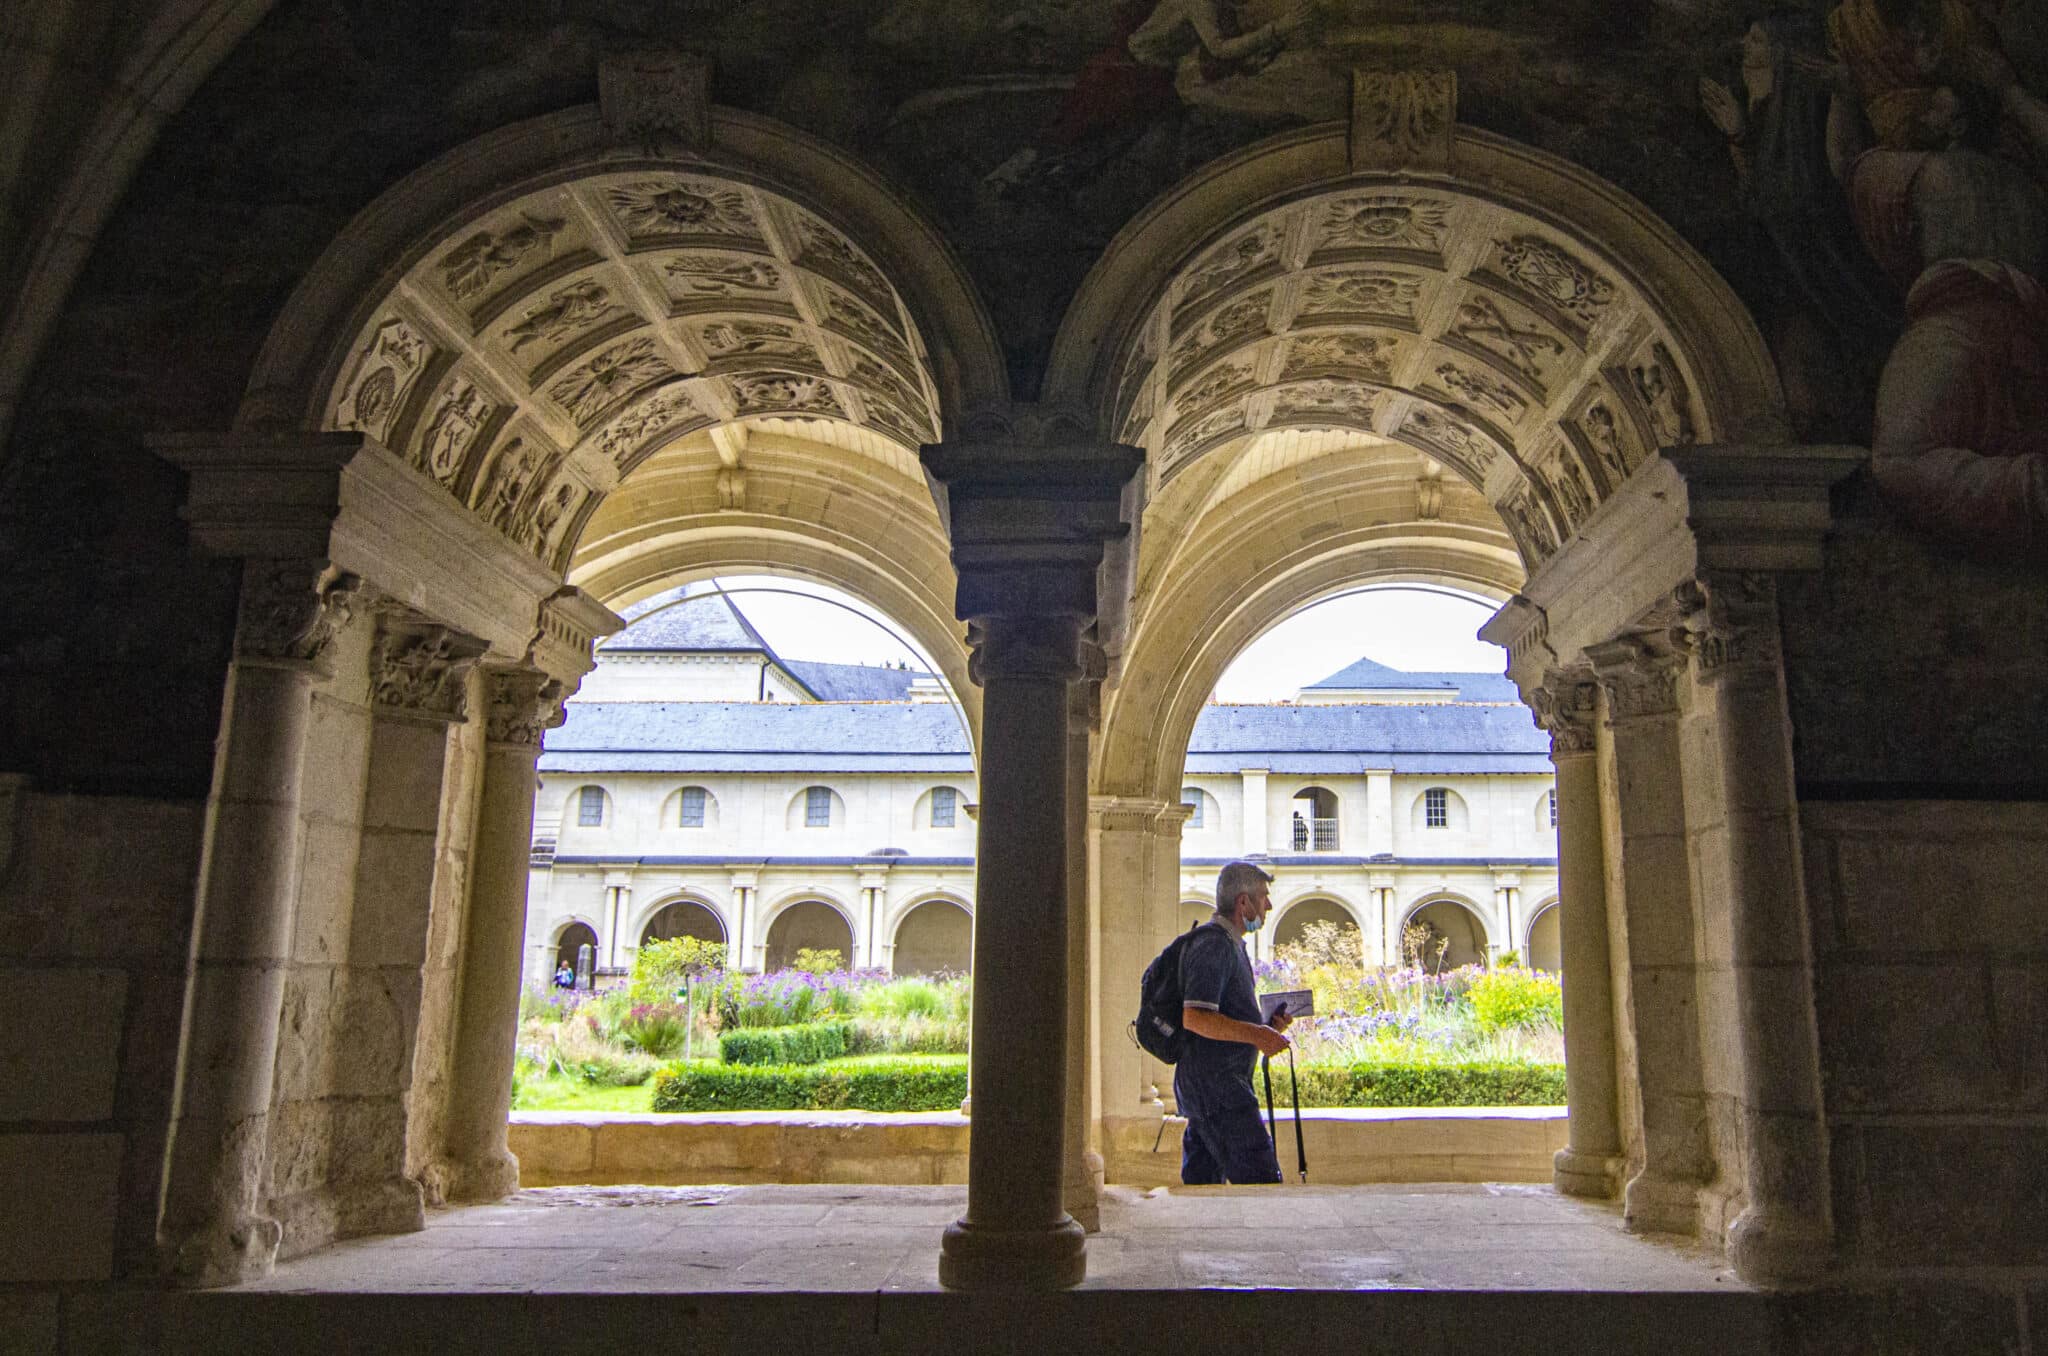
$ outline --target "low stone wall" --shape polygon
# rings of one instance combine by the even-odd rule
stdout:
[[[509,1145],[520,1161],[522,1186],[805,1183],[954,1184],[966,1182],[969,1119],[956,1113],[752,1112],[652,1115],[522,1111],[511,1118]],[[1432,1110],[1314,1110],[1301,1115],[1312,1183],[1335,1185],[1395,1182],[1550,1181],[1552,1156],[1568,1139],[1563,1108],[1448,1108]],[[1111,1149],[1111,1180],[1144,1187],[1178,1182],[1182,1120],[1169,1117],[1163,1131],[1133,1127]],[[1290,1117],[1282,1116],[1281,1163],[1291,1179],[1295,1157]]]

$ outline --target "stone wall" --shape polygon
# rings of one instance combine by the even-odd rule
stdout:
[[[0,786],[0,930],[12,943],[0,972],[0,1127],[0,1191],[9,1225],[0,1231],[0,1283],[96,1281],[147,1269],[154,1238],[158,1183],[177,1053],[193,895],[205,814],[199,802],[17,793]]]

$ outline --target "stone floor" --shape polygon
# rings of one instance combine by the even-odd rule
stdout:
[[[965,1208],[964,1187],[745,1186],[721,1188],[560,1188],[524,1191],[502,1204],[432,1213],[422,1233],[343,1243],[280,1266],[270,1278],[245,1290],[299,1292],[344,1290],[692,1293],[785,1291],[936,1292],[941,1231]],[[1743,1289],[1716,1259],[1627,1235],[1615,1210],[1528,1186],[1109,1188],[1101,1233],[1090,1238],[1088,1289],[1159,1289],[1209,1287],[1335,1290],[1386,1289],[1718,1292]]]

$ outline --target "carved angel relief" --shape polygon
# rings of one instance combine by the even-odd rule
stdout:
[[[1612,484],[1618,484],[1629,477],[1633,467],[1619,422],[1612,408],[1604,401],[1597,401],[1587,408],[1579,423],[1579,431]]]
[[[467,300],[486,290],[494,279],[538,251],[544,256],[551,252],[553,241],[567,223],[562,219],[523,214],[519,223],[501,231],[478,231],[442,257],[441,266],[445,286],[457,300]]]
[[[1691,395],[1689,386],[1668,347],[1661,341],[1654,344],[1650,361],[1629,368],[1630,385],[1641,402],[1655,440],[1660,447],[1690,445],[1698,439],[1691,410]]]
[[[678,375],[649,337],[641,336],[608,347],[549,386],[546,394],[581,426],[588,426],[601,412],[632,391],[662,377]]]
[[[544,560],[551,556],[558,530],[580,502],[584,493],[580,486],[570,481],[561,481],[534,504],[522,517],[513,536],[521,546]]]
[[[594,280],[583,280],[550,294],[544,305],[526,310],[521,320],[509,328],[510,350],[515,353],[535,341],[552,343],[574,336],[624,308],[614,302],[608,289]]]
[[[1533,563],[1540,563],[1556,553],[1558,544],[1554,531],[1526,482],[1518,482],[1498,506],[1513,534]]]
[[[511,532],[519,505],[545,455],[541,448],[516,435],[507,440],[493,459],[487,473],[481,478],[471,505],[485,522],[502,532]]]

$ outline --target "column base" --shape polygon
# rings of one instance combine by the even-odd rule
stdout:
[[[1617,1155],[1584,1154],[1568,1146],[1555,1154],[1553,1160],[1553,1180],[1555,1189],[1560,1193],[1580,1197],[1604,1200],[1612,1199],[1616,1193],[1624,1161]]]
[[[1011,1290],[1052,1291],[1070,1288],[1080,1283],[1086,1275],[1085,1231],[1073,1218],[1064,1216],[1056,1225],[1029,1230],[999,1230],[976,1226],[963,1219],[945,1230],[939,1269],[940,1284],[950,1289],[970,1291]]]
[[[254,1281],[269,1275],[274,1267],[283,1232],[279,1221],[254,1213],[211,1219],[178,1237],[160,1240],[168,1280],[178,1286],[196,1289],[220,1287]]]
[[[1698,1188],[1696,1184],[1666,1180],[1641,1173],[1627,1183],[1623,1193],[1623,1210],[1625,1225],[1631,1232],[1676,1235],[1692,1238],[1698,1235]]]
[[[1731,1262],[1742,1279],[1754,1285],[1775,1288],[1794,1288],[1818,1284],[1832,1269],[1834,1241],[1829,1230],[1809,1218],[1780,1211],[1763,1210],[1752,1206],[1743,1210],[1728,1229],[1727,1249]]]
[[[1082,1154],[1077,1161],[1069,1165],[1069,1175],[1063,1189],[1063,1204],[1070,1216],[1088,1233],[1100,1232],[1100,1200],[1105,1178],[1105,1163],[1101,1154],[1090,1151]]]
[[[443,1160],[427,1170],[437,1175],[444,1200],[449,1203],[474,1204],[498,1201],[519,1189],[519,1166],[517,1157],[502,1149],[488,1157],[476,1160]]]

